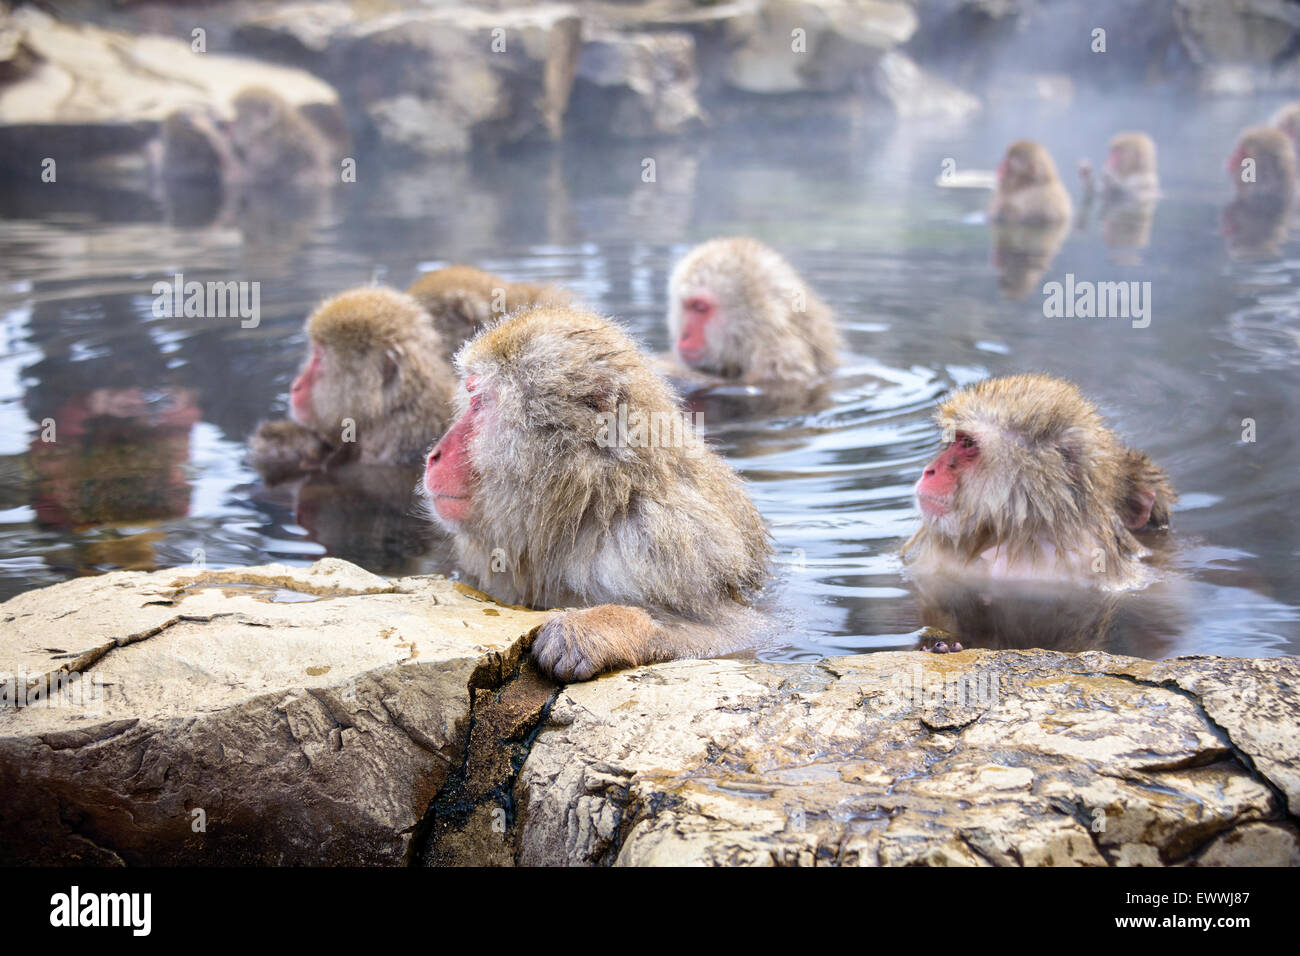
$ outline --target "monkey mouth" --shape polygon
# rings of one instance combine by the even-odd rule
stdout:
[[[950,509],[950,504],[947,498],[941,498],[924,493],[918,492],[916,496],[918,505],[923,514],[928,517],[937,518],[944,516]]]
[[[680,343],[677,344],[677,352],[682,361],[689,365],[693,366],[699,364],[704,357],[705,351],[703,347],[698,347],[684,346]]]

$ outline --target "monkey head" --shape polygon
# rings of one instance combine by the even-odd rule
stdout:
[[[260,141],[278,134],[281,127],[288,123],[292,108],[279,95],[269,88],[254,86],[243,88],[233,101],[235,115],[230,127],[231,138],[237,150],[245,154]]]
[[[334,432],[345,418],[353,419],[359,430],[377,425],[385,414],[417,394],[436,388],[429,358],[442,347],[426,313],[410,296],[382,287],[360,287],[332,297],[315,310],[305,323],[310,346],[307,361],[291,385],[290,398],[292,418],[306,427],[323,434]]]
[[[807,287],[795,270],[777,252],[750,238],[716,239],[695,247],[675,267],[669,281],[667,324],[676,356],[688,367],[723,378],[752,382],[804,382],[831,372],[838,360],[839,341],[829,309]]]
[[[997,177],[999,188],[1012,191],[1033,186],[1050,184],[1058,181],[1058,174],[1052,158],[1044,147],[1034,141],[1022,140],[1013,143],[1007,150],[998,168]]]
[[[1110,142],[1106,169],[1117,178],[1123,179],[1137,174],[1154,172],[1156,168],[1156,150],[1154,142],[1149,135],[1141,132],[1129,132],[1116,135]]]
[[[491,320],[530,306],[568,306],[571,297],[562,289],[550,285],[511,282],[483,270],[468,266],[453,265],[430,272],[418,278],[407,291],[432,315],[439,330],[451,347],[471,336]]]
[[[616,327],[596,317],[564,308],[527,309],[484,330],[460,350],[455,360],[462,379],[457,418],[428,457],[424,484],[436,519],[450,530],[504,523],[527,528],[545,519],[517,494],[520,488],[534,488],[552,474],[562,483],[564,507],[579,509],[567,516],[576,522],[599,488],[627,486],[634,472],[654,473],[685,449],[620,444],[607,434],[610,418],[622,405],[641,414],[679,415],[672,392],[645,364],[635,343]],[[535,506],[550,510],[558,503],[533,495]]]
[[[1227,163],[1227,169],[1239,196],[1255,193],[1269,193],[1289,198],[1294,192],[1296,172],[1296,156],[1290,140],[1282,131],[1269,127],[1253,127],[1242,133]],[[1243,165],[1248,159],[1254,162],[1254,182],[1243,178],[1244,170]]]
[[[1126,449],[1103,423],[1094,405],[1072,384],[1041,375],[1018,375],[984,381],[956,393],[940,407],[936,419],[943,433],[944,449],[925,468],[914,490],[923,526],[911,543],[931,544],[967,563],[980,558],[1012,567],[1053,567],[1071,573],[1095,565],[1120,575],[1140,550],[1130,531],[1149,528],[1154,511],[1165,518],[1172,491],[1162,473],[1143,454]]]
[[[687,426],[675,395],[624,331],[599,316],[568,308],[546,307],[521,310],[481,331],[455,358],[462,378],[456,420],[428,456],[422,485],[433,518],[454,535],[460,566],[494,596],[535,606],[617,603],[659,608],[686,615],[703,615],[763,583],[770,546],[760,518],[737,475]]]

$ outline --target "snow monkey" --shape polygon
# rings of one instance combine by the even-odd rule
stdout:
[[[367,286],[346,291],[323,302],[306,321],[309,356],[290,388],[291,421],[264,423],[251,438],[252,463],[272,481],[300,472],[355,459],[364,464],[418,463],[427,447],[441,435],[450,418],[456,376],[444,356],[445,348],[429,316],[412,297],[386,288]]]
[[[529,306],[569,306],[572,298],[564,289],[549,285],[511,282],[488,272],[473,267],[453,265],[423,275],[408,289],[408,293],[428,311],[448,348],[453,351],[495,317],[499,317]]]
[[[325,134],[309,119],[273,91],[263,87],[246,87],[234,99],[235,117],[229,126],[230,140],[238,162],[236,177],[242,182],[263,184],[326,185],[339,179],[338,170],[331,165],[331,145]]]
[[[1282,131],[1289,139],[1295,152],[1300,156],[1300,102],[1292,102],[1280,108],[1272,118],[1271,125]]]
[[[1242,133],[1227,164],[1229,175],[1233,179],[1238,199],[1263,193],[1288,203],[1294,195],[1296,179],[1296,155],[1289,139],[1284,133],[1271,127],[1252,127]]]
[[[566,608],[540,628],[531,652],[541,669],[561,681],[584,680],[606,671],[655,661],[728,652],[752,640],[756,613],[749,602],[766,581],[772,549],[767,531],[740,478],[685,425],[675,395],[624,331],[597,315],[570,308],[548,307],[520,311],[486,328],[460,350],[456,360],[464,385],[458,394],[459,416],[429,455],[423,483],[432,517],[453,535],[458,562],[470,581],[500,600],[540,608]]]
[[[1035,141],[1020,140],[1009,147],[997,170],[997,188],[988,214],[993,222],[1008,224],[1044,224],[1069,221],[1073,211],[1070,196],[1061,182],[1051,155]]]
[[[1110,142],[1108,157],[1102,173],[1103,202],[1108,205],[1128,201],[1142,202],[1157,199],[1159,194],[1159,182],[1157,172],[1155,142],[1144,132],[1126,132],[1115,135]]]
[[[922,573],[948,569],[1003,580],[1065,580],[1095,583],[1113,590],[1142,582],[1141,558],[1147,553],[1133,533],[1167,529],[1175,494],[1166,474],[1143,453],[1125,446],[1104,424],[1094,405],[1071,383],[1041,375],[1025,374],[987,380],[957,392],[941,405],[936,416],[946,447],[925,469],[914,490],[923,522],[904,549],[904,559]]]
[[[750,238],[713,239],[695,247],[676,265],[669,279],[667,324],[677,358],[693,370],[727,380],[756,385],[809,385],[829,375],[837,366],[840,341],[831,310],[808,287],[794,269],[776,251]]]
[[[1296,182],[1296,155],[1289,138],[1281,130],[1270,127],[1253,127],[1242,132],[1227,163],[1228,173],[1234,184],[1235,196],[1223,209],[1222,228],[1232,257],[1244,259],[1276,257],[1287,235],[1295,200]]]

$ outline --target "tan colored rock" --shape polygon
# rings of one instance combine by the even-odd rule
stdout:
[[[586,30],[568,120],[578,132],[622,139],[680,135],[701,124],[704,115],[697,98],[698,78],[696,71],[694,35],[685,31],[620,33],[596,28]]]
[[[877,653],[803,666],[724,661],[679,662],[632,670],[561,691],[515,783],[520,863],[533,864],[1161,865],[1251,859],[1274,864],[1292,853],[1295,833],[1276,794],[1285,788],[1300,742],[1286,721],[1269,735],[1254,714],[1300,714],[1293,692],[1300,663],[1291,657],[1265,660],[1193,659],[1154,663],[1100,654],[970,651],[940,657],[915,653]],[[1255,703],[1231,711],[1225,702],[1253,680]]]
[[[332,558],[312,566],[106,574],[29,592],[0,605],[0,670],[17,676],[0,682],[0,863],[193,863],[881,865],[1295,865],[1300,858],[1293,812],[1300,745],[1300,660],[1199,658],[1152,662],[1094,652],[968,651],[956,654],[881,653],[799,664],[730,660],[666,662],[558,689],[524,660],[532,632],[546,615],[502,606],[440,577],[384,579]]]
[[[476,146],[495,147],[534,138],[559,140],[579,57],[581,24],[576,8],[565,4],[540,4],[496,10],[466,4],[404,9],[366,17],[340,4],[299,4],[252,17],[237,26],[234,36],[244,49],[266,56],[287,56],[328,78],[338,88],[355,121],[376,137],[373,145],[409,155],[427,157],[464,153]]]
[[[15,675],[0,722],[0,859],[5,863],[399,864],[407,861],[429,806],[463,755],[473,693],[503,684],[518,667],[529,633],[546,615],[493,605],[438,577],[385,580],[344,562],[326,558],[307,569],[275,566],[228,571],[119,572],[29,592],[0,605],[0,671]],[[70,693],[15,710],[13,696],[70,679],[70,671],[82,675]]]
[[[916,29],[917,17],[909,4],[890,0],[767,0],[750,11],[736,15],[726,23],[728,54],[725,79],[732,88],[748,93],[842,92],[850,90],[856,77],[868,74],[885,52],[907,41]]]

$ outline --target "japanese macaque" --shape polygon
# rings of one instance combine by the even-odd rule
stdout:
[[[168,183],[220,182],[234,175],[237,165],[233,148],[214,117],[197,110],[172,112],[161,122],[155,152],[151,155],[160,177]]]
[[[655,661],[723,653],[751,643],[761,615],[748,604],[767,579],[772,548],[765,527],[741,480],[685,423],[674,394],[624,331],[593,314],[564,307],[523,310],[485,329],[458,352],[460,415],[428,457],[423,484],[432,517],[453,535],[458,562],[470,581],[499,600],[541,608],[568,607],[540,628],[531,651],[541,670],[561,681],[584,680],[602,672]]]
[[[1283,132],[1291,142],[1293,150],[1300,157],[1300,102],[1292,102],[1280,108],[1272,118],[1271,125]]]
[[[326,137],[316,125],[272,90],[261,87],[250,87],[241,91],[234,100],[235,117],[230,126],[230,138],[238,163],[236,175],[240,181],[266,184],[325,185],[335,180],[337,175],[330,163],[331,147]]]
[[[752,238],[715,239],[695,247],[675,267],[669,281],[667,322],[677,358],[691,369],[719,379],[746,384],[807,386],[829,375],[837,366],[841,341],[830,310],[808,287],[792,267],[776,252]]]
[[[1175,495],[1167,475],[1142,452],[1125,447],[1104,424],[1095,407],[1072,384],[1045,376],[1027,374],[987,380],[958,392],[941,405],[936,416],[946,443],[943,450],[925,469],[915,488],[923,524],[904,548],[904,559],[922,574],[947,571],[1000,580],[1088,582],[1113,590],[1142,583],[1145,549],[1134,534],[1167,528]]]
[[[485,271],[470,266],[450,266],[423,275],[408,289],[408,293],[426,309],[447,346],[453,351],[463,342],[474,335],[493,318],[498,318],[524,307],[541,306],[569,306],[572,298],[564,289],[549,285],[511,282]]]
[[[1147,134],[1140,132],[1120,133],[1111,140],[1107,161],[1102,171],[1099,217],[1103,241],[1120,263],[1134,265],[1141,263],[1137,252],[1149,246],[1156,200],[1159,196],[1155,143]],[[1097,191],[1091,164],[1085,160],[1080,163],[1079,172],[1084,185],[1084,197],[1078,223],[1080,230],[1086,227]]]
[[[252,463],[272,482],[296,473],[356,460],[363,464],[395,464],[416,462],[449,422],[456,375],[443,356],[444,346],[428,315],[411,296],[380,287],[361,287],[341,293],[323,303],[306,321],[309,351],[306,363],[292,383],[290,397],[292,421],[266,423],[252,436]]]
[[[1270,127],[1253,127],[1242,133],[1227,164],[1229,174],[1234,182],[1235,196],[1223,211],[1222,228],[1231,254],[1237,258],[1249,259],[1275,256],[1286,237],[1295,198],[1296,174],[1296,156],[1290,140],[1281,130]]]
[[[1290,140],[1282,131],[1269,127],[1252,127],[1242,133],[1228,162],[1228,172],[1234,180],[1237,198],[1265,193],[1278,199],[1284,198],[1289,202],[1295,193],[1296,175],[1296,155]]]
[[[1157,172],[1155,143],[1148,134],[1140,132],[1126,132],[1117,135],[1110,141],[1108,157],[1101,174],[1102,200],[1106,206],[1127,202],[1142,202],[1154,200],[1159,197],[1159,184]],[[1091,173],[1091,166],[1085,162],[1079,167],[1089,199],[1095,187]]]
[[[997,187],[989,212],[990,219],[995,223],[1040,225],[1069,221],[1073,211],[1069,194],[1061,182],[1050,154],[1038,143],[1021,139],[1010,146],[998,168]]]
[[[324,131],[302,111],[292,106],[272,90],[260,86],[244,88],[233,100],[234,118],[224,123],[211,113],[192,109],[174,111],[162,122],[152,157],[164,182],[218,182],[243,186],[273,186],[318,187],[331,183],[338,177],[330,162],[339,130]],[[325,118],[330,114],[327,107],[316,108],[315,115]]]

